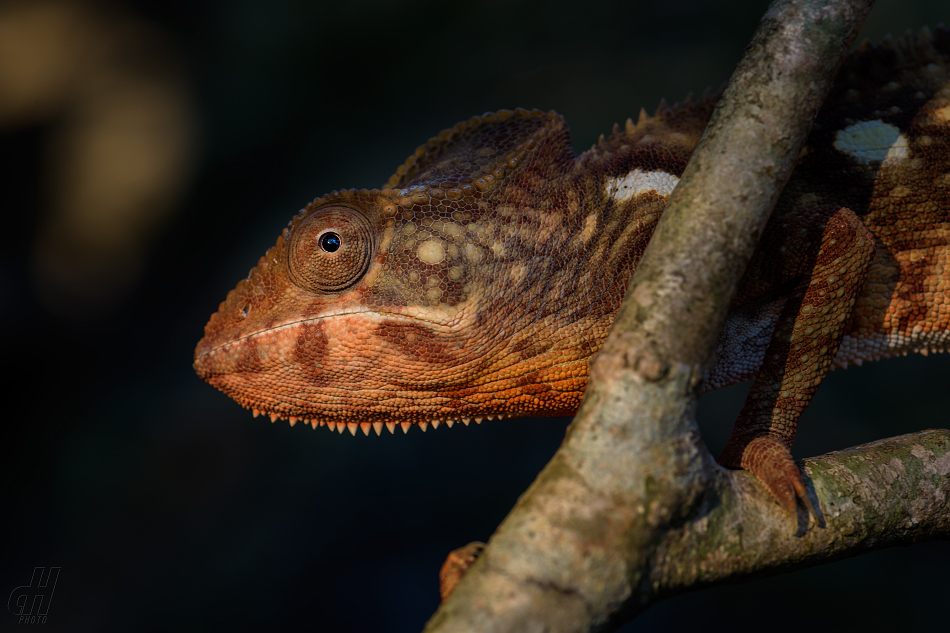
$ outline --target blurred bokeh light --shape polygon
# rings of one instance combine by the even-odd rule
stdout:
[[[51,310],[67,318],[93,318],[115,308],[140,279],[156,234],[179,207],[182,193],[195,163],[195,127],[192,98],[177,50],[162,30],[124,10],[105,10],[96,4],[72,0],[14,0],[0,4],[0,133],[19,127],[48,124],[51,130],[42,147],[43,217],[32,240],[31,264],[36,296]]]

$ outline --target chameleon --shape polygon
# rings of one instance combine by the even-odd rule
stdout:
[[[553,111],[503,110],[460,122],[419,146],[381,188],[332,191],[303,208],[210,319],[193,357],[198,375],[257,415],[366,435],[526,416],[566,416],[576,412],[587,384],[589,362],[603,344],[638,263],[720,96],[708,89],[702,94],[627,121],[580,155],[574,154],[565,120]],[[751,379],[753,384],[718,463],[751,471],[779,504],[792,513],[801,505],[815,515],[791,452],[798,419],[829,370],[902,354],[946,351],[950,343],[950,32],[939,26],[873,45],[866,41],[847,55],[738,287],[703,388],[708,391]]]

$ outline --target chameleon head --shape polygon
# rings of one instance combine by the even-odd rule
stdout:
[[[334,192],[309,204],[292,222],[249,275],[230,294],[210,320],[195,353],[195,368],[200,376],[248,408],[276,417],[331,423],[418,423],[462,420],[483,415],[563,414],[575,409],[586,383],[587,359],[567,330],[551,335],[566,284],[542,277],[550,270],[574,279],[579,257],[568,246],[581,225],[573,229],[559,210],[578,205],[560,181],[551,181],[552,164],[574,159],[562,120],[552,112],[486,116],[447,131],[416,152],[383,189]]]

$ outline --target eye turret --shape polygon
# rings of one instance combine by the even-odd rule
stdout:
[[[293,281],[302,288],[321,293],[333,293],[347,289],[359,281],[367,271],[376,249],[375,233],[366,217],[358,211],[345,206],[332,206],[319,209],[306,218],[296,229],[290,238],[288,262]]]

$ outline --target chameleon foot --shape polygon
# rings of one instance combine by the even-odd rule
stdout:
[[[819,525],[819,516],[809,497],[800,471],[794,462],[787,446],[783,440],[773,435],[764,435],[751,440],[742,448],[729,444],[720,456],[719,463],[728,468],[740,468],[752,472],[769,493],[785,510],[794,515],[799,501],[807,511],[810,519]]]
[[[485,548],[485,544],[480,542],[473,542],[451,552],[447,557],[440,570],[439,577],[441,599],[443,603],[455,589],[462,578]]]

